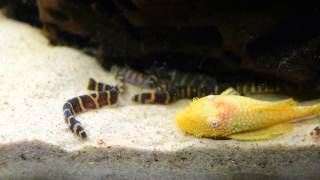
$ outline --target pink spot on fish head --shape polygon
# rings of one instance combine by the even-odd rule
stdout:
[[[214,105],[213,105],[216,110],[217,114],[216,115],[218,119],[222,121],[226,121],[230,119],[234,115],[236,108],[234,105],[229,103],[222,100],[221,100],[214,102]]]

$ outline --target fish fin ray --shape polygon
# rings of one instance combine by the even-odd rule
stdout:
[[[254,110],[259,111],[282,111],[290,107],[297,105],[296,101],[295,101],[291,98],[288,99],[280,101],[272,102],[265,104],[261,106],[257,106]]]
[[[235,140],[248,141],[267,140],[277,136],[283,135],[292,131],[294,126],[290,123],[282,123],[284,124],[280,124],[265,128],[257,130],[252,131],[248,131],[240,133],[232,134],[228,136],[226,137],[228,137]]]
[[[240,93],[238,91],[231,87],[228,88],[221,93],[220,95],[240,95]]]

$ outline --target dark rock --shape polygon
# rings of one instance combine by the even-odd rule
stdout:
[[[0,7],[2,7],[6,5],[7,5],[8,1],[7,3],[7,0],[3,0],[1,1],[0,2]]]
[[[200,72],[217,76],[228,76],[232,74],[241,74],[241,78],[246,78],[245,74],[249,74],[287,81],[303,88],[319,87],[313,83],[318,82],[320,53],[319,48],[320,26],[317,22],[320,16],[319,7],[313,3],[304,4],[292,2],[263,0],[259,1],[247,0],[239,2],[230,0],[218,2],[209,0],[198,1],[178,0],[138,0],[134,1],[126,0],[85,0],[81,1],[69,0],[37,0],[41,22],[51,41],[56,44],[67,44],[82,48],[93,49],[92,54],[96,54],[102,65],[108,68],[112,63],[127,64],[142,71],[153,66],[158,66],[179,69],[183,71]]]
[[[39,21],[38,9],[36,4],[36,0],[1,0],[0,5],[7,5],[7,9],[6,14],[11,17],[20,21],[23,21],[31,24],[35,26],[40,26],[41,24],[40,19]]]

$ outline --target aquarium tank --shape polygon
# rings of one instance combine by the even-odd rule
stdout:
[[[0,157],[0,179],[153,179],[319,179],[320,175],[320,77],[320,7],[315,3],[280,1],[227,0],[223,1],[201,0],[197,1],[183,0],[0,0]]]

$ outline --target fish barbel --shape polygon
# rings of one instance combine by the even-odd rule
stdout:
[[[219,138],[226,137],[241,140],[258,140],[267,139],[277,135],[284,134],[292,129],[292,121],[305,118],[320,113],[320,104],[305,106],[300,106],[292,99],[275,102],[257,100],[252,98],[236,95],[210,95],[199,99],[195,99],[189,106],[177,113],[176,120],[178,127],[185,132],[200,137],[208,137]]]

